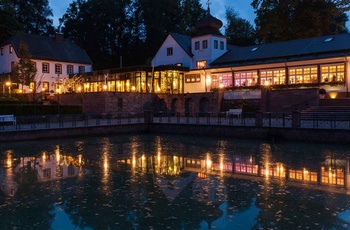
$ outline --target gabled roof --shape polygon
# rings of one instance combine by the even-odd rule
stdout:
[[[46,60],[55,61],[75,63],[88,64],[92,64],[91,60],[85,51],[74,43],[67,39],[65,39],[62,41],[56,41],[56,39],[51,37],[31,34],[21,33],[17,33],[2,44],[3,46],[11,43],[15,51],[18,55],[19,47],[20,43],[25,43],[28,48],[28,52],[32,55],[32,59]]]
[[[195,56],[192,54],[191,47],[191,37],[184,35],[183,35],[176,33],[170,33],[170,34],[174,39],[187,54],[191,57]]]
[[[211,67],[238,66],[242,66],[260,64],[294,61],[315,59],[326,58],[344,56],[350,54],[350,34],[346,33],[344,34],[332,35],[312,38],[265,44],[243,47],[231,47],[229,51],[211,63]]]

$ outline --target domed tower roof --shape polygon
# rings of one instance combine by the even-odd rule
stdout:
[[[195,26],[199,30],[197,34],[195,35],[199,36],[209,34],[213,34],[223,36],[221,32],[219,30],[223,25],[222,21],[214,17],[210,14],[210,8],[208,5],[208,8],[206,16],[202,18],[197,22]]]

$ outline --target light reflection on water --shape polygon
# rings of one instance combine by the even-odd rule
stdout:
[[[0,175],[0,204],[1,228],[6,229],[292,229],[348,229],[350,225],[350,197],[344,193],[347,182],[349,149],[347,146],[330,146],[326,145],[284,142],[272,144],[259,141],[186,136],[131,135],[125,136],[101,137],[16,143],[0,147],[1,154]]]

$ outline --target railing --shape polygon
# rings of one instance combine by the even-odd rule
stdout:
[[[17,123],[14,125],[7,123],[0,123],[0,132],[48,129],[76,128],[81,127],[89,127],[119,125],[145,123],[181,124],[202,125],[244,126],[247,127],[269,127],[292,128],[332,129],[341,129],[350,130],[350,114],[325,113],[321,114],[317,113],[308,113],[308,114],[296,112],[292,113],[243,113],[239,119],[237,116],[226,117],[225,113],[220,113],[216,114],[210,113],[199,113],[194,116],[182,116],[178,113],[147,113],[142,113],[122,113],[104,116],[98,115],[76,115],[30,116],[16,117]]]

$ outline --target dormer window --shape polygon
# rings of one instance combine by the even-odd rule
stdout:
[[[168,47],[167,50],[167,56],[172,56],[173,54],[173,47]]]
[[[200,43],[201,42],[197,41],[195,43],[195,50],[199,50],[200,48]]]
[[[214,40],[214,49],[218,49],[218,40]]]
[[[220,50],[224,50],[224,42],[222,41],[220,41]]]
[[[203,40],[202,43],[202,47],[203,49],[207,49],[208,47],[208,41],[207,40]]]

